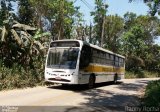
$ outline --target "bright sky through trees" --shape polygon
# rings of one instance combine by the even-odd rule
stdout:
[[[108,10],[107,16],[109,14],[115,15],[116,14],[117,14],[121,16],[122,18],[123,16],[126,12],[132,12],[137,14],[138,15],[147,15],[148,13],[149,8],[148,8],[146,4],[143,3],[143,1],[135,2],[129,3],[129,0],[103,0],[107,2],[105,3],[109,5]],[[80,10],[84,15],[85,24],[90,24],[90,22],[93,23],[93,17],[90,16],[90,12],[94,10],[94,0],[75,0],[75,4],[76,6],[80,6]],[[158,40],[158,42],[156,39],[156,43],[160,44],[160,36]]]
[[[148,10],[149,10],[147,6],[142,2],[135,2],[131,3],[127,2],[130,0],[119,0],[121,1],[113,0],[106,0],[106,4],[110,5],[109,6],[108,9],[108,14],[117,14],[123,17],[123,15],[127,12],[133,12],[137,14],[138,15],[146,15]],[[90,16],[90,12],[94,10],[94,0],[76,0],[75,3],[76,6],[80,6],[80,10],[84,15],[84,17],[87,23],[89,23],[91,19],[92,22],[92,17]]]

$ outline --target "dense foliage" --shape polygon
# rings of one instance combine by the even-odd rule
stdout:
[[[149,82],[149,83],[146,88],[143,102],[143,105],[150,107],[154,106],[155,107],[159,107],[160,105],[160,94],[159,96],[160,92],[160,80],[156,80],[158,81],[153,81]]]
[[[5,66],[4,65],[1,60],[0,65],[0,90],[11,89],[18,88],[33,87],[38,85],[42,85],[46,84],[44,82],[44,67],[42,65],[42,61],[38,60],[34,60],[35,64],[35,66],[34,64],[35,69],[30,69],[26,70],[25,68],[20,65],[16,63],[15,62],[13,66],[12,64],[12,68],[9,68]]]
[[[154,41],[157,37],[159,35],[159,31],[160,21],[157,17],[141,16],[136,17],[135,14],[131,13],[132,14],[127,13],[124,17],[128,19],[125,19],[125,30],[126,30],[122,36],[122,50],[123,54],[127,57],[126,64],[127,62],[126,67],[129,70],[133,70],[135,71],[144,69],[146,70],[157,71],[157,73],[160,69],[158,68],[160,67],[159,64],[160,47],[154,43]],[[154,61],[159,63],[153,63],[156,64],[153,66],[152,64]],[[130,21],[131,20],[133,21]]]

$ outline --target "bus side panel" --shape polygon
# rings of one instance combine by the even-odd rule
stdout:
[[[90,74],[86,73],[80,73],[79,75],[78,84],[88,84],[89,80]]]
[[[114,75],[109,74],[111,75],[106,74],[102,75],[104,74],[100,74],[96,76],[96,83],[104,82],[113,81],[114,77]]]

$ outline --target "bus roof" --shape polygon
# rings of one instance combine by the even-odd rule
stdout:
[[[77,41],[81,44],[83,44],[88,45],[93,48],[106,52],[110,54],[112,54],[122,58],[126,58],[125,57],[119,54],[117,54],[111,51],[100,47],[96,45],[91,44],[85,41],[74,39],[64,39],[62,40],[55,40],[56,42],[61,41]],[[54,42],[53,40],[52,42]]]
[[[119,54],[117,54],[111,51],[100,47],[96,45],[90,44],[89,44],[91,47],[97,49],[108,53],[111,54],[115,55],[122,58],[126,58],[125,57]]]

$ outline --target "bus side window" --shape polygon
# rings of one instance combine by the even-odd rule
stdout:
[[[92,61],[93,63],[97,63],[97,51],[94,49],[92,49]]]
[[[91,48],[89,46],[85,45],[84,45],[81,52],[80,61],[80,69],[84,69],[83,68],[88,66],[91,61]]]
[[[122,64],[120,64],[122,68],[124,65],[124,60],[125,59],[121,58],[121,62],[120,63]]]
[[[114,55],[110,54],[110,65],[114,65]]]
[[[115,66],[118,67],[119,67],[119,59],[116,55],[115,57]]]

